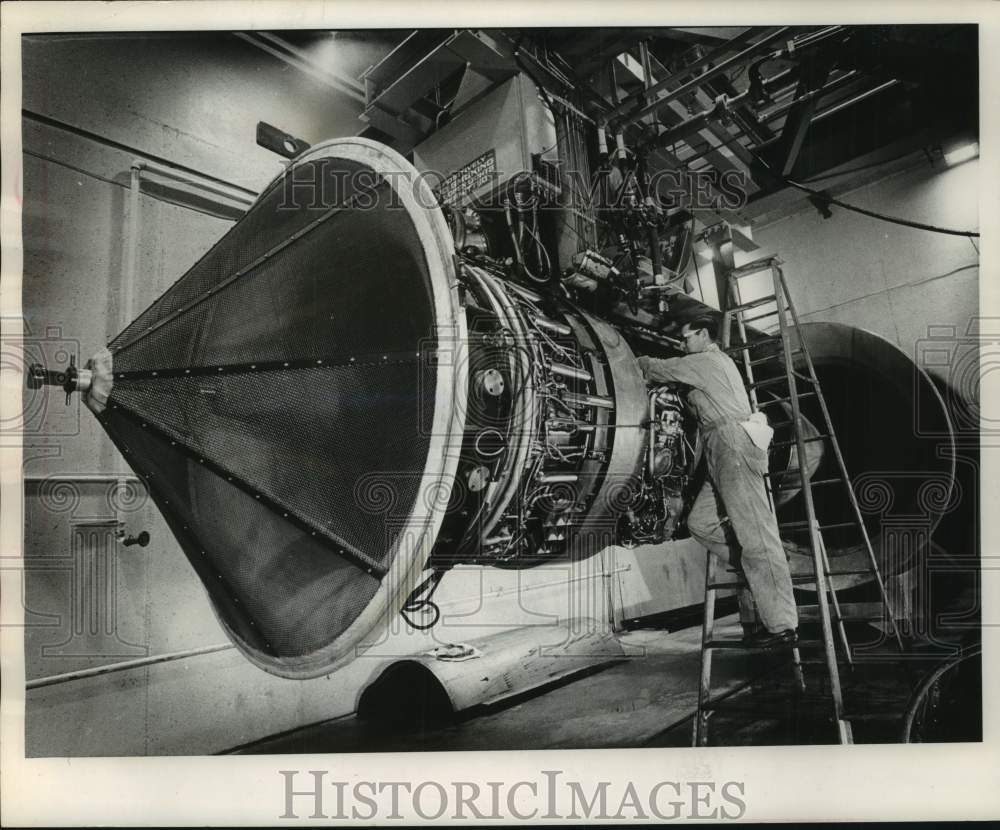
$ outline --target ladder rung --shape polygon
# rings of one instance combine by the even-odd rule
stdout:
[[[745,276],[765,270],[781,262],[777,257],[772,256],[757,260],[732,269],[729,273],[729,277],[738,279]]]
[[[751,317],[740,320],[745,324],[756,322],[760,320],[775,316],[780,312],[777,306],[775,310],[764,314],[755,315]],[[787,306],[783,311],[788,311]]]
[[[749,385],[748,389],[758,389],[783,383],[787,385],[788,381],[786,377],[776,377],[753,383]]]
[[[805,519],[801,521],[787,522],[778,523],[779,528],[800,528],[805,529],[809,527],[811,523]],[[824,530],[846,527],[857,527],[857,522],[842,522],[823,525],[819,525],[818,530]]]
[[[839,602],[839,613],[832,607],[828,608],[831,619],[847,622],[884,620],[886,616],[885,609],[881,602]],[[820,607],[815,604],[797,606],[800,622],[816,622],[822,616]]]
[[[765,473],[764,475],[773,478],[789,475],[797,475],[802,472],[800,468],[792,468],[788,469]]]
[[[793,396],[788,396],[790,397],[781,398],[768,401],[760,402],[757,407],[761,407],[779,403],[787,403],[791,401]],[[816,396],[815,392],[810,391],[810,392],[797,393],[794,397],[799,399]]]
[[[802,439],[803,443],[811,443],[824,440],[830,437],[829,435],[825,434],[824,434]],[[771,445],[772,448],[787,446],[795,446],[798,442],[795,440],[786,441],[776,442]]]
[[[844,481],[840,478],[830,478],[826,479],[812,480],[808,483],[811,487],[820,486],[832,483]],[[801,483],[796,484],[786,485],[776,488],[779,491],[786,491],[794,489],[801,489]],[[798,472],[798,469],[793,472]]]
[[[829,571],[825,572],[827,576],[838,576],[861,575],[869,575],[874,576],[874,572],[870,569],[854,570]]]
[[[726,353],[729,354],[743,351],[765,345],[769,343],[774,343],[779,342],[782,340],[781,336],[770,336],[746,343],[740,346],[732,347],[725,349]]]
[[[777,359],[784,359],[784,352],[775,352],[774,354],[761,358],[749,361],[750,367]],[[801,349],[796,349],[790,354],[795,355],[801,353]]]
[[[863,569],[859,570],[823,571],[827,577],[834,576],[863,575],[874,575],[870,569]],[[793,574],[791,578],[793,582],[809,583],[815,581],[815,573],[810,574]]]
[[[704,648],[711,649],[740,649],[750,651],[771,651],[795,648],[808,648],[817,647],[822,645],[822,641],[818,640],[799,640],[795,643],[783,644],[779,646],[772,646],[768,648],[747,645],[742,639],[721,639],[717,640],[710,640],[704,644]]]
[[[738,314],[738,313],[764,305],[771,302],[776,302],[777,298],[776,295],[768,295],[726,309],[726,313]]]
[[[748,587],[748,583],[744,580],[743,581],[725,582],[719,582],[707,583],[706,590],[732,589]]]
[[[744,587],[748,587],[746,580],[736,580],[738,581],[708,583],[705,589],[732,589]],[[791,578],[792,584],[809,584],[816,580],[815,574],[792,574]],[[825,572],[827,576],[831,576],[852,574],[871,574],[871,570],[862,570],[864,571]]]

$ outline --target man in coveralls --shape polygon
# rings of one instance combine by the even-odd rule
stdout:
[[[789,568],[775,518],[770,508],[762,477],[767,470],[767,452],[755,444],[742,424],[752,414],[743,380],[734,362],[717,345],[718,323],[711,317],[700,317],[685,324],[681,329],[686,356],[667,359],[641,357],[637,360],[648,382],[677,382],[691,387],[687,400],[698,421],[703,440],[708,477],[694,501],[687,521],[691,536],[724,561],[734,561],[720,513],[724,511],[741,549],[739,562],[748,584],[764,629],[744,637],[748,645],[764,649],[796,643],[797,614]]]

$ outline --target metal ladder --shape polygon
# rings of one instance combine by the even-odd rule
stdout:
[[[816,643],[800,641],[798,646],[821,645],[830,691],[830,702],[840,744],[854,743],[851,721],[865,717],[865,713],[846,714],[834,632],[834,622],[846,662],[853,667],[852,649],[844,625],[845,620],[870,620],[874,618],[846,616],[829,581],[831,577],[864,574],[873,577],[882,598],[879,619],[885,619],[901,653],[903,646],[875,554],[854,493],[807,345],[799,332],[799,320],[787,288],[780,259],[772,255],[737,268],[723,265],[719,286],[723,318],[721,346],[729,355],[740,357],[750,399],[755,410],[778,404],[788,404],[792,420],[781,425],[791,426],[795,439],[771,446],[793,446],[796,454],[795,468],[770,474],[765,478],[773,511],[775,493],[783,489],[801,489],[806,517],[804,521],[779,523],[779,528],[807,530],[814,568],[811,574],[793,576],[793,584],[815,584],[822,639]],[[753,713],[754,707],[734,708],[728,698],[752,684],[751,680],[714,697],[711,688],[712,654],[716,649],[735,648],[751,649],[739,640],[714,638],[716,593],[721,589],[746,588],[746,580],[732,570],[721,580],[716,576],[712,554],[708,554],[698,707],[694,727],[693,741],[696,746],[707,745],[709,719],[713,712],[726,709]],[[853,525],[859,532],[867,555],[867,568],[862,571],[832,571],[827,554],[822,531]],[[852,521],[821,525],[816,515],[812,488],[841,483],[850,506]],[[807,469],[806,443],[825,440],[836,458],[837,476],[813,482]],[[773,293],[742,302],[739,282],[742,278],[770,270]],[[808,397],[817,399],[823,422],[820,435],[804,435],[799,400]],[[747,340],[747,322],[777,317],[777,334]],[[756,381],[754,367],[776,360],[783,364],[784,374]],[[806,692],[799,647],[791,649],[796,685],[800,692]],[[757,391],[763,389],[780,392],[772,400],[759,401]],[[751,359],[751,351],[762,348],[769,350],[768,355]],[[800,355],[805,374],[795,368],[794,357]],[[799,484],[789,487],[783,479],[795,475]],[[733,344],[731,335],[734,321],[739,343]],[[756,308],[757,312],[750,319],[743,315]],[[774,309],[761,314],[761,310],[773,304]]]

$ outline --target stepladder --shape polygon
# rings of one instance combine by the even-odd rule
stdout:
[[[866,617],[883,621],[897,651],[903,652],[903,644],[893,616],[882,573],[852,487],[845,461],[787,283],[778,256],[767,256],[736,268],[731,256],[715,263],[722,318],[720,345],[742,369],[751,408],[766,414],[771,425],[789,437],[771,444],[771,452],[787,451],[788,464],[764,476],[767,495],[782,537],[795,536],[797,549],[807,552],[808,572],[792,575],[802,619],[804,597],[814,598],[815,605],[808,605],[809,619],[818,623],[818,638],[783,647],[790,658],[794,692],[805,694],[806,683],[800,649],[816,648],[822,655],[816,662],[822,669],[826,714],[835,726],[837,743],[848,744],[854,741],[852,722],[867,713],[845,710],[841,665],[853,668],[853,654],[846,624],[858,618],[837,599],[836,580],[842,577],[873,583],[879,597],[877,615]],[[754,649],[743,639],[716,636],[716,599],[721,590],[746,590],[747,584],[737,566],[720,575],[718,562],[708,555],[698,703],[693,732],[694,745],[708,745],[710,717],[719,710],[740,711],[752,718],[754,705],[733,706],[735,695],[751,683],[713,691],[713,655],[723,649]],[[862,567],[847,571],[832,569],[827,551],[826,534],[852,532],[864,554]],[[841,520],[822,519],[817,510],[815,492],[820,488],[833,488],[824,492],[824,504],[833,498],[842,503]],[[779,521],[776,505],[794,498],[796,514],[793,520]],[[828,454],[830,473],[815,477],[817,451]],[[754,276],[754,289],[746,299],[740,282]],[[809,418],[804,415],[802,401],[809,400]]]

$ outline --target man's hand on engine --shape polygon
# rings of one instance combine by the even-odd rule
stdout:
[[[641,371],[648,382],[649,376],[648,368],[651,358],[644,355],[637,358],[637,363]]]

